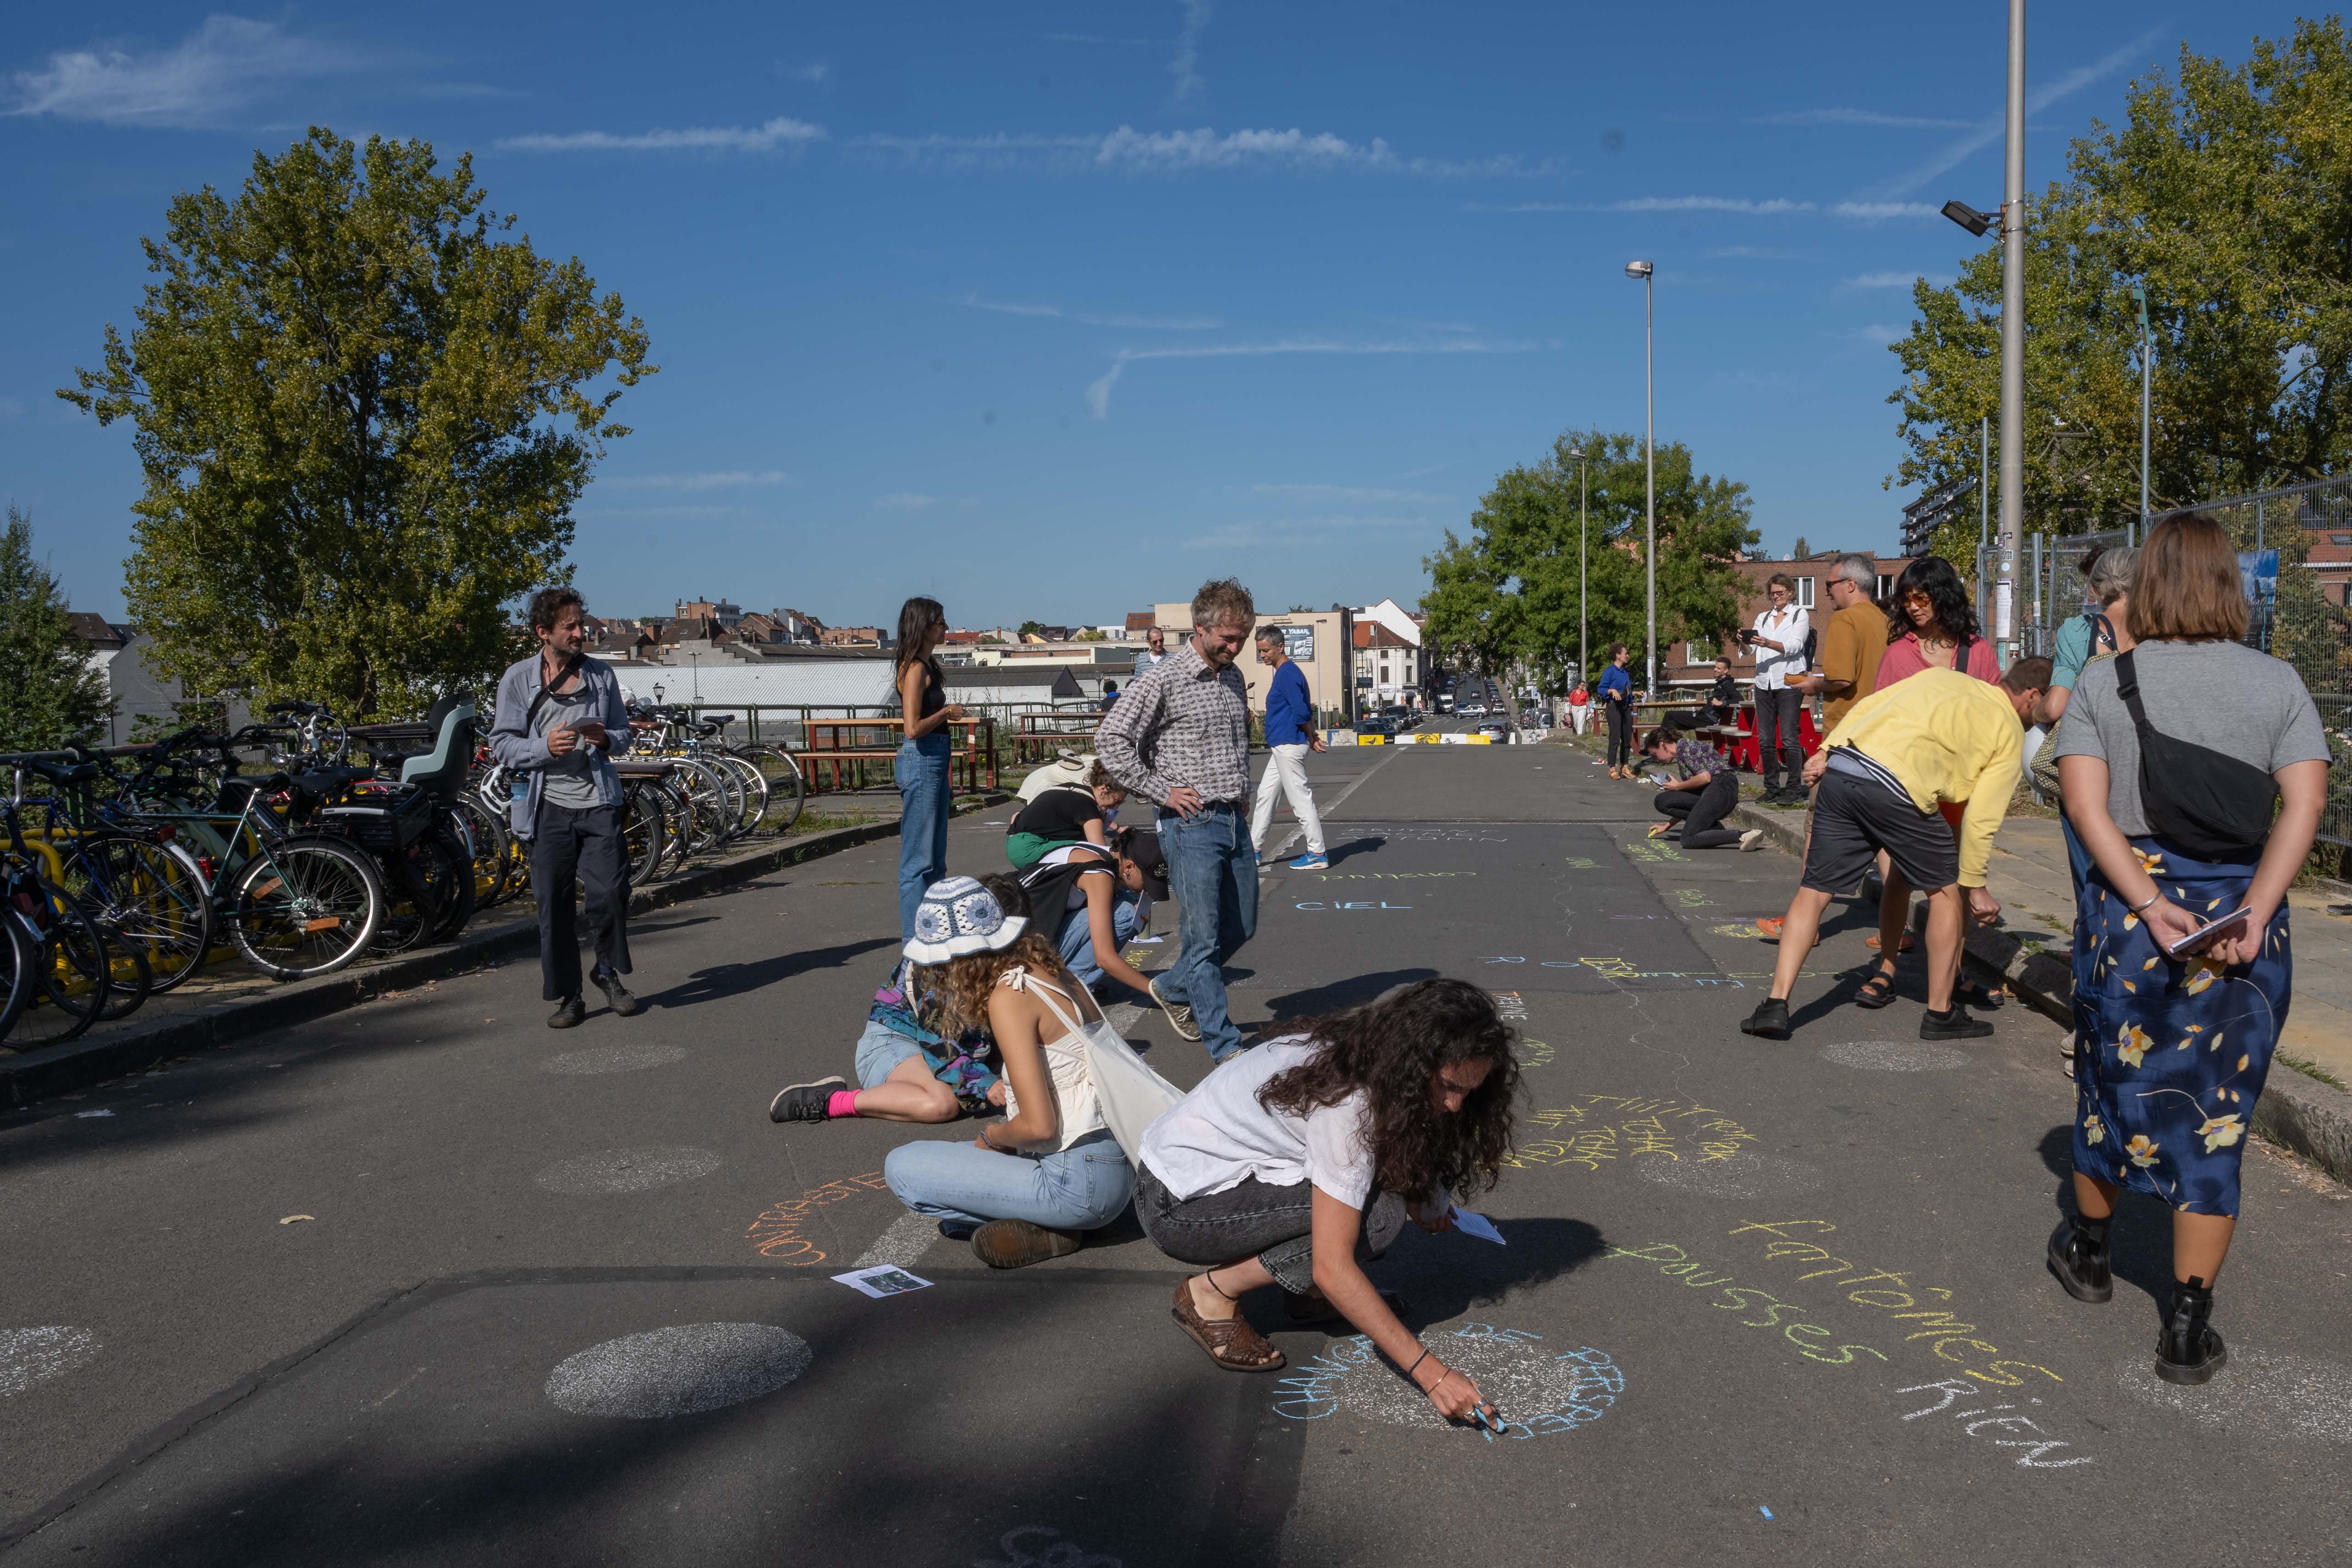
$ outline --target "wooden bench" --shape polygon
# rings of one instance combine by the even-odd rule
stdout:
[[[803,734],[813,744],[791,753],[814,792],[817,789],[815,767],[826,768],[833,790],[841,791],[845,768],[854,779],[852,789],[867,789],[867,767],[872,763],[895,762],[900,744],[860,744],[857,730],[877,730],[903,736],[906,721],[898,716],[832,720],[812,719],[804,723]],[[967,731],[963,746],[950,748],[950,781],[953,785],[960,768],[965,790],[996,788],[997,769],[993,718],[982,717],[950,721],[944,727]],[[847,742],[842,738],[844,730],[850,733]]]

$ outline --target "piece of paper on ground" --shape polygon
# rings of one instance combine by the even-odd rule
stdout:
[[[832,1276],[835,1281],[849,1286],[870,1297],[878,1299],[930,1286],[931,1281],[918,1277],[895,1265],[882,1265]]]

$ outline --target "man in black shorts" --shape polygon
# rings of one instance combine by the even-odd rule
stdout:
[[[1858,701],[1803,769],[1807,784],[1818,784],[1801,884],[1786,913],[1772,989],[1740,1028],[1753,1037],[1785,1040],[1791,1031],[1788,1001],[1830,899],[1852,889],[1882,850],[1912,887],[1930,894],[1927,936],[1928,1010],[1920,1026],[1921,1040],[1973,1039],[1991,1032],[1991,1024],[1970,1017],[1954,998],[1965,919],[1990,925],[2000,909],[1984,885],[1992,842],[2021,773],[2023,727],[2050,677],[2047,659],[2019,660],[1998,686],[1954,671],[1929,669]],[[1875,974],[1859,1001],[1877,1008],[1893,999],[1892,973]],[[1939,808],[1964,805],[1956,832]]]

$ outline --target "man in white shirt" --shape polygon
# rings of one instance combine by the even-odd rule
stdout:
[[[1763,803],[1801,803],[1807,796],[1798,779],[1805,759],[1798,725],[1803,695],[1798,684],[1805,674],[1805,647],[1810,629],[1809,612],[1795,605],[1796,583],[1787,573],[1774,573],[1768,581],[1769,608],[1759,615],[1744,639],[1757,658],[1754,683],[1760,767],[1764,784]]]
[[[1166,660],[1170,656],[1165,653],[1164,632],[1156,626],[1147,632],[1147,652],[1135,657],[1134,674],[1139,675],[1147,669]]]

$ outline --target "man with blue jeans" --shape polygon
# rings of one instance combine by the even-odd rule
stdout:
[[[1234,664],[1255,618],[1247,589],[1229,579],[1205,583],[1192,602],[1194,632],[1175,654],[1136,676],[1097,735],[1101,762],[1128,791],[1159,804],[1158,831],[1179,913],[1180,954],[1171,967],[1150,979],[1150,992],[1181,1038],[1202,1041],[1219,1063],[1243,1049],[1240,1031],[1230,1018],[1222,965],[1255,935],[1258,868],[1244,813],[1249,799],[1247,688]]]
[[[1305,756],[1327,749],[1313,727],[1313,706],[1304,674],[1286,654],[1283,628],[1269,623],[1256,632],[1258,662],[1274,669],[1265,700],[1265,735],[1270,758],[1259,784],[1252,819],[1253,852],[1261,857],[1271,828],[1277,792],[1287,797],[1306,835],[1307,852],[1288,864],[1293,871],[1328,870],[1328,862],[1320,819],[1305,770]]]

